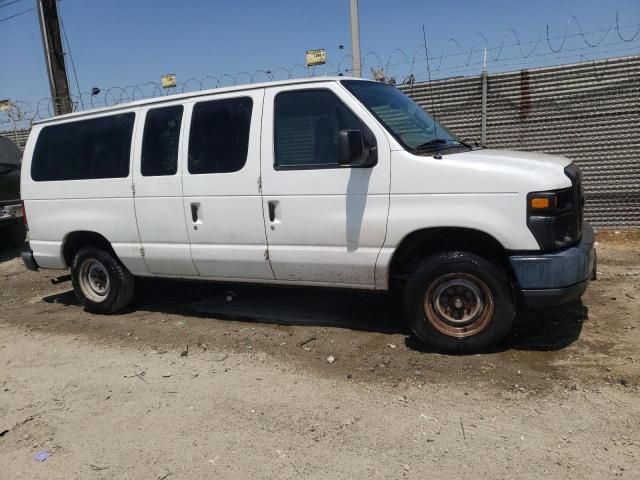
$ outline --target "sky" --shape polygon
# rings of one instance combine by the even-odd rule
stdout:
[[[279,78],[306,75],[302,66],[307,49],[325,48],[331,66],[317,68],[314,74],[350,68],[349,0],[212,1],[180,0],[60,0],[59,10],[76,70],[80,91],[157,82],[163,73],[175,73],[179,82],[214,74],[228,85],[234,80],[245,84],[252,74],[255,80],[267,78],[259,69],[270,70]],[[432,0],[405,0],[398,2],[375,0],[360,0],[360,31],[365,75],[370,75],[370,64],[389,64],[388,74],[402,80],[412,71],[411,62],[414,57],[413,70],[420,79],[426,75],[422,28],[423,24],[431,58],[430,67],[433,78],[480,73],[483,47],[490,45],[488,71],[515,70],[526,67],[640,53],[640,34],[632,43],[621,42],[615,29],[617,11],[620,26],[633,26],[620,31],[628,39],[640,28],[640,0],[461,0],[445,2]],[[0,70],[0,99],[34,101],[49,96],[49,92],[37,15],[34,10],[7,20],[2,19],[34,7],[37,0],[0,0],[0,40],[2,60]],[[560,48],[566,31],[568,36],[559,54],[552,55],[546,40],[547,24],[553,49]],[[73,95],[78,92],[68,52],[66,58]],[[588,42],[597,43],[613,26],[598,48],[588,47],[579,35],[581,27]],[[522,46],[516,46],[516,37],[511,29],[515,30]],[[498,47],[503,41],[506,46],[500,53]],[[207,85],[214,86],[215,80],[209,78]]]

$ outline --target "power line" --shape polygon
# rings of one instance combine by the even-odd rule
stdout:
[[[75,81],[80,101],[82,109],[84,109],[84,105],[77,75],[75,64],[66,32],[61,16],[60,19],[60,23],[65,42],[67,46],[67,50],[68,50]]]
[[[0,4],[0,8],[3,8],[12,5],[21,1],[23,0],[14,0],[9,3],[4,4]]]
[[[35,8],[32,8],[25,10],[16,14],[4,18],[0,18],[0,22],[6,21],[14,18],[24,14],[32,11],[36,9]]]

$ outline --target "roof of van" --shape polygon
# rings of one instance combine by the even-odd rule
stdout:
[[[215,94],[221,94],[238,91],[242,91],[281,86],[290,85],[346,80],[356,80],[373,82],[373,80],[341,76],[325,76],[321,77],[312,77],[248,84],[217,88],[145,99],[129,102],[116,104],[111,106],[95,108],[52,117],[34,122],[34,125],[55,122],[72,118],[79,117],[89,116],[96,113],[102,113],[130,108],[132,107],[164,103],[182,99],[186,99]]]

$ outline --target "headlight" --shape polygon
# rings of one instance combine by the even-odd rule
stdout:
[[[578,213],[577,198],[573,187],[563,189],[528,193],[527,198],[527,225],[543,251],[551,251],[563,248],[577,242],[580,236],[580,221]]]

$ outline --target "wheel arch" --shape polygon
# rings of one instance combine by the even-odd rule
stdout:
[[[514,278],[512,268],[509,262],[507,250],[494,236],[481,230],[463,227],[431,227],[413,231],[405,236],[394,251],[389,264],[389,286],[393,285],[406,280],[420,260],[426,256],[446,251],[458,250],[470,252],[497,263],[508,273],[510,280]]]
[[[64,239],[62,247],[62,254],[66,265],[70,267],[74,257],[78,250],[84,247],[91,246],[101,248],[115,257],[113,258],[118,258],[110,242],[102,234],[92,231],[74,231],[67,234]]]

